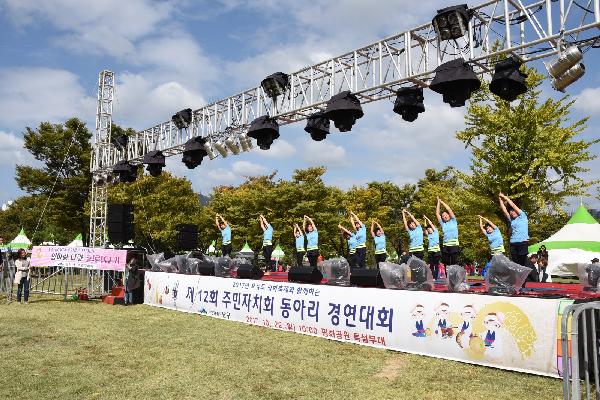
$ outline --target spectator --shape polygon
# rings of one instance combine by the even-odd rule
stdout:
[[[595,265],[600,263],[600,260],[598,258],[594,258],[591,260],[591,264]]]
[[[132,292],[140,287],[139,272],[138,270],[139,268],[137,257],[133,255],[130,260],[125,269],[125,295],[124,304],[125,306],[133,304],[133,297]]]
[[[548,254],[548,252],[545,245],[541,245],[537,253],[538,259],[544,258],[547,260],[549,259]]]
[[[27,257],[26,251],[22,248],[18,250],[17,257],[18,257],[15,262],[16,272],[14,281],[18,283],[17,294],[17,302],[21,303],[22,294],[25,302],[23,303],[28,304],[29,294],[29,277],[30,263]]]
[[[526,266],[532,270],[530,272],[526,279],[526,282],[538,282],[539,278],[537,272],[538,255],[537,253],[533,253],[529,256],[528,261]]]
[[[544,257],[541,257],[538,259],[536,272],[537,274],[537,281],[540,282],[547,282],[548,276],[547,272],[546,274],[546,269],[548,264],[548,260]]]

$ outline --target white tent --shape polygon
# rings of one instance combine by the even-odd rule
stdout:
[[[553,235],[545,240],[529,247],[529,252],[533,253],[538,251],[541,245],[545,245],[548,251],[548,262],[547,273],[550,275],[565,276],[573,276],[577,275],[578,264],[589,264],[593,258],[600,258],[600,224],[592,217],[584,206],[580,205],[566,225]]]
[[[83,247],[82,235],[80,234],[78,234],[74,240],[67,245],[67,247]]]
[[[27,237],[24,231],[24,229],[21,229],[19,234],[9,243],[8,243],[7,247],[12,249],[13,250],[17,250],[21,248],[27,250],[31,244],[31,242]]]

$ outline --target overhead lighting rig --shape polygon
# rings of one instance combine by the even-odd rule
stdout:
[[[166,164],[165,161],[165,156],[161,151],[155,150],[149,152],[145,155],[143,160],[143,164],[147,165],[146,169],[150,174],[150,175],[154,177],[158,177],[161,173]]]
[[[425,112],[425,107],[423,102],[424,98],[423,93],[423,88],[416,86],[412,87],[406,87],[400,88],[397,92],[397,96],[394,105],[393,111],[402,116],[403,120],[410,122],[412,122],[417,119],[419,113]]]
[[[437,34],[440,41],[454,40],[462,37],[467,33],[469,22],[473,14],[466,4],[453,6],[437,10],[437,15],[433,18],[432,22],[434,29]]]
[[[430,85],[430,89],[443,95],[443,101],[453,107],[460,107],[465,105],[466,101],[470,98],[472,93],[480,88],[481,83],[471,66],[465,62],[464,58],[459,58],[439,65],[435,70],[436,74]]]
[[[335,127],[341,132],[347,132],[351,130],[357,119],[361,118],[364,114],[360,102],[356,96],[349,91],[345,91],[331,97],[327,104],[325,115],[328,119],[333,120]]]
[[[311,115],[307,118],[307,122],[306,127],[303,129],[310,134],[311,138],[315,141],[323,141],[330,132],[330,121],[321,110]]]
[[[131,163],[126,160],[122,160],[117,163],[113,169],[113,173],[119,177],[119,182],[130,182],[128,183],[134,182],[137,178],[137,172],[139,166]]]
[[[552,78],[552,84],[553,88],[563,93],[567,87],[582,77],[585,73],[585,66],[581,62],[583,58],[583,54],[578,46],[574,45],[562,51],[562,53],[559,58],[552,62],[544,62],[549,74]]]
[[[172,121],[179,130],[188,128],[191,123],[193,117],[193,113],[191,108],[187,108],[178,112],[172,116]]]
[[[281,72],[277,72],[268,76],[261,81],[261,86],[265,92],[268,97],[274,99],[283,94],[289,89],[290,85],[289,76],[286,74]]]
[[[520,95],[524,94],[527,90],[527,86],[525,80],[528,75],[520,71],[521,64],[523,63],[517,58],[513,56],[497,63],[495,67],[495,71],[489,87],[492,93],[509,102],[514,100]]]
[[[253,120],[250,125],[248,132],[248,136],[257,140],[257,144],[261,150],[269,150],[274,140],[280,137],[279,130],[279,125],[274,117],[273,119],[267,115],[264,115]]]

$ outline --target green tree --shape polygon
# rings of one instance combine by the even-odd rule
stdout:
[[[16,180],[19,187],[32,196],[29,202],[35,201],[36,207],[29,211],[36,221],[35,227],[40,219],[40,229],[45,230],[47,226],[54,227],[68,236],[74,236],[78,233],[86,234],[89,221],[85,209],[85,205],[88,200],[91,177],[89,171],[91,149],[90,142],[91,134],[83,122],[76,118],[71,118],[63,124],[53,124],[43,121],[36,130],[27,127],[24,133],[24,147],[40,162],[41,166],[33,166],[17,165],[16,170]],[[24,204],[28,201],[23,200]]]

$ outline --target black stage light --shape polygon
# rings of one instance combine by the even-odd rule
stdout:
[[[440,65],[435,70],[436,74],[430,85],[430,89],[443,95],[443,101],[451,105],[451,107],[457,107],[464,106],[466,102],[470,97],[473,92],[480,88],[481,83],[472,68],[465,62],[463,58],[459,58]]]
[[[188,128],[192,120],[192,109],[188,108],[178,112],[172,116],[172,120],[178,129],[181,129]]]
[[[276,72],[262,80],[261,85],[263,89],[269,98],[275,98],[280,95],[284,94],[289,87],[290,86],[289,77],[287,74],[280,72]]]
[[[432,23],[440,41],[457,39],[464,36],[468,29],[468,24],[473,15],[472,10],[469,10],[466,4],[461,5],[451,6],[437,11],[437,15],[433,18]]]
[[[316,141],[324,140],[329,132],[330,122],[328,118],[327,118],[322,111],[314,113],[307,118],[307,124],[304,130],[309,133],[312,139]]]
[[[156,150],[148,153],[144,156],[143,163],[147,165],[146,169],[150,174],[150,175],[154,177],[158,177],[161,173],[164,166],[165,168],[165,155],[160,151]]]
[[[203,137],[197,136],[187,141],[184,145],[184,149],[183,154],[182,161],[188,169],[193,169],[200,165],[203,159],[207,154],[205,147],[206,141]]]
[[[336,128],[340,130],[340,132],[347,132],[351,130],[357,119],[361,118],[364,114],[362,110],[360,102],[356,96],[349,91],[344,91],[334,96],[329,100],[325,111],[325,115],[328,119],[333,120]]]
[[[275,118],[271,118],[266,115],[257,118],[251,122],[248,132],[248,136],[257,140],[257,145],[263,150],[268,150],[275,139],[279,138],[279,126]]]
[[[126,160],[122,160],[117,163],[113,169],[113,173],[119,176],[119,182],[133,182],[136,180],[137,176],[138,165],[131,164]]]
[[[127,135],[123,134],[121,135],[120,135],[115,138],[115,144],[118,146],[122,148],[126,148],[129,140],[129,138]]]
[[[425,108],[423,102],[423,88],[416,86],[412,87],[403,87],[398,90],[396,99],[394,105],[393,111],[398,114],[401,115],[404,120],[411,122],[417,119],[419,113],[425,112]]]
[[[501,98],[510,102],[516,99],[519,95],[523,94],[528,90],[525,81],[527,74],[520,71],[521,61],[514,57],[510,57],[497,63],[495,67],[495,71],[490,86],[490,91]]]

